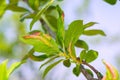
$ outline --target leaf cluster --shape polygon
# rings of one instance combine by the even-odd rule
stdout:
[[[2,0],[0,3],[0,9],[1,9],[0,13],[0,17],[2,17],[6,10],[10,10],[16,12],[21,12],[21,17],[20,21],[24,21],[26,19],[32,19],[31,23],[30,24],[30,29],[31,31],[27,34],[23,36],[20,38],[23,42],[32,46],[32,48],[28,53],[22,60],[22,61],[26,61],[29,58],[34,61],[42,61],[46,60],[46,62],[41,65],[40,68],[44,67],[47,65],[48,65],[45,69],[43,73],[43,79],[51,69],[61,62],[63,62],[63,65],[67,67],[69,67],[73,64],[77,65],[73,68],[73,74],[74,74],[79,77],[80,73],[83,73],[86,78],[94,78],[93,72],[95,72],[98,78],[98,79],[102,80],[102,76],[98,74],[99,72],[88,63],[90,63],[97,59],[98,55],[98,52],[95,50],[91,50],[86,42],[80,38],[82,35],[87,36],[92,36],[99,35],[106,36],[106,35],[102,30],[98,29],[93,29],[89,28],[93,26],[98,23],[94,22],[89,22],[85,24],[83,20],[76,20],[72,22],[67,26],[68,28],[69,29],[65,29],[64,22],[64,11],[59,7],[61,6],[57,5],[55,0],[13,0],[9,0],[9,3],[6,2],[6,0]],[[33,30],[34,24],[38,21],[40,22],[42,26],[41,25],[42,30]],[[116,0],[103,0],[113,5],[116,3]],[[79,56],[76,56],[76,51],[75,49],[76,47],[81,49]],[[24,7],[20,6],[19,5],[20,2],[22,2],[27,5],[28,5],[29,8]],[[89,67],[91,69],[84,68],[83,64]],[[35,52],[38,52],[39,55],[35,55]],[[6,74],[6,70],[2,72]],[[6,61],[5,63],[4,67],[6,65]],[[57,0],[60,1],[62,0]]]

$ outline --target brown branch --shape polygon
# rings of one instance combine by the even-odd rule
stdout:
[[[81,71],[86,78],[88,80],[99,80],[97,79],[92,77],[85,69],[83,65],[80,65],[80,67]]]
[[[55,34],[45,22],[43,19],[40,19],[40,21],[43,26],[43,27],[49,34],[51,36],[54,38],[56,38]]]
[[[24,2],[28,2],[28,0],[23,0]]]
[[[82,63],[92,69],[96,74],[98,78],[98,80],[101,80],[103,78],[102,74],[91,65],[87,63],[84,61],[82,61]]]

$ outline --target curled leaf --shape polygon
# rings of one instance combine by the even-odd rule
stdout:
[[[110,64],[104,60],[103,61],[103,62],[106,67],[107,72],[106,70],[106,75],[104,76],[102,80],[119,80],[119,74],[115,67]]]
[[[48,53],[46,54],[49,55],[54,54],[59,52],[59,49],[57,43],[51,38],[53,37],[51,37],[47,34],[45,34],[41,32],[35,31],[36,32],[32,31],[29,35],[24,36],[22,39],[22,41],[28,44],[33,45],[35,51],[44,53]]]

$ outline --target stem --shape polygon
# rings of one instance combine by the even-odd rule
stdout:
[[[56,38],[55,34],[50,28],[49,26],[48,28],[48,26],[43,19],[40,19],[40,21],[43,26],[43,27],[49,34],[51,36],[54,38]]]
[[[103,78],[102,74],[91,65],[87,63],[84,61],[82,61],[82,63],[92,69],[96,74],[98,78],[98,80],[101,80]]]
[[[23,0],[24,2],[28,2],[28,0]]]
[[[86,78],[88,80],[99,80],[94,78],[85,70],[85,69],[83,65],[80,65],[80,67],[81,71]]]

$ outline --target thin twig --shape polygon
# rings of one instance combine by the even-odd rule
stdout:
[[[94,78],[85,70],[85,69],[83,65],[80,65],[80,67],[81,71],[86,78],[88,80],[99,80]]]
[[[82,63],[92,69],[96,74],[98,78],[98,80],[101,80],[103,78],[102,74],[91,65],[87,63],[84,61],[82,61]]]
[[[55,34],[45,22],[43,19],[40,19],[40,21],[43,26],[43,27],[49,34],[51,36],[54,38],[56,38]]]
[[[23,0],[24,2],[28,2],[28,0]]]

